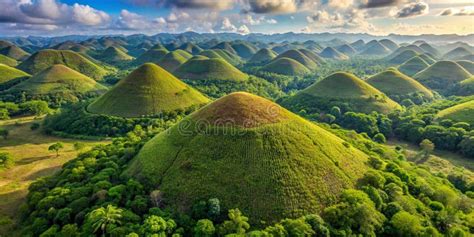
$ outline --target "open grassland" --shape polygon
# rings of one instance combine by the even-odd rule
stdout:
[[[14,166],[8,169],[0,170],[0,235],[11,236],[11,232],[16,220],[19,216],[20,207],[25,198],[29,184],[41,177],[51,175],[58,171],[64,163],[75,157],[79,153],[73,148],[73,143],[80,142],[86,145],[84,151],[95,145],[107,142],[101,142],[83,141],[47,136],[43,134],[38,130],[32,131],[30,127],[32,123],[41,123],[42,119],[34,119],[34,117],[24,117],[20,118],[1,121],[0,125],[9,130],[9,135],[7,139],[0,139],[0,151],[9,153],[14,157],[15,161]],[[62,142],[65,147],[60,151],[60,155],[58,158],[54,152],[48,151],[48,147],[52,144],[57,142]]]
[[[450,119],[457,122],[466,122],[470,124],[474,124],[474,100],[473,100],[442,110],[436,116],[442,119]]]

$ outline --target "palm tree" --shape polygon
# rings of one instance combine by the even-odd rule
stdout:
[[[121,224],[120,219],[121,217],[122,219],[122,210],[112,205],[108,205],[106,208],[102,207],[94,210],[88,215],[88,218],[92,225],[94,233],[95,233],[100,229],[102,233],[102,236],[105,236],[105,231],[109,225],[114,224]]]

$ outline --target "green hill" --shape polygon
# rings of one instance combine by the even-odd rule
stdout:
[[[464,56],[460,58],[459,59],[459,60],[463,60],[474,61],[474,54],[471,54]]]
[[[231,44],[233,49],[235,50],[236,54],[242,58],[247,59],[251,58],[257,51],[257,48],[249,43],[247,42],[236,42]]]
[[[474,63],[472,61],[462,60],[463,61],[459,61],[455,62],[458,63],[460,65],[469,72],[469,73],[474,74]]]
[[[328,59],[339,60],[347,60],[349,57],[346,55],[342,53],[331,47],[326,47],[319,55],[324,58]]]
[[[386,47],[382,44],[381,43],[376,41],[370,46],[364,50],[360,53],[361,55],[374,56],[384,56],[390,53],[391,51],[390,49]]]
[[[262,68],[261,70],[264,71],[280,74],[292,76],[293,75],[304,75],[310,73],[310,70],[296,60],[284,57],[285,58],[279,58],[272,61],[263,67]]]
[[[222,209],[238,208],[252,219],[266,221],[272,223],[283,218],[296,217],[309,213],[317,213],[337,200],[343,190],[352,187],[368,168],[364,163],[369,159],[366,154],[346,144],[343,140],[322,128],[301,118],[272,102],[257,96],[240,92],[225,96],[189,116],[184,120],[167,131],[156,136],[144,145],[137,156],[133,159],[125,173],[153,186],[159,186],[165,202],[176,209],[189,214],[194,203],[211,198],[219,198]]]
[[[116,64],[125,63],[133,60],[134,58],[123,51],[115,47],[111,46],[112,47],[109,47],[105,50],[98,56],[98,59],[102,61],[113,65]]]
[[[253,64],[264,64],[269,62],[274,59],[277,55],[273,50],[266,48],[262,48],[264,49],[261,49],[257,52],[249,59],[248,63]]]
[[[17,94],[25,92],[27,96],[35,98],[40,98],[48,96],[60,96],[62,100],[69,101],[76,101],[84,95],[95,95],[103,93],[108,89],[101,85],[91,78],[84,75],[66,66],[59,64],[50,67],[38,73],[29,79],[7,90],[5,93],[10,94]]]
[[[429,53],[425,53],[423,54],[417,55],[421,58],[427,63],[430,65],[436,62],[437,61],[434,57],[434,56]]]
[[[362,40],[358,40],[350,44],[352,47],[358,51],[362,50],[365,46],[366,45],[364,41]]]
[[[471,77],[462,81],[458,84],[454,94],[463,96],[467,96],[474,95],[474,76]]]
[[[399,45],[391,40],[387,39],[383,39],[378,42],[387,48],[391,51],[393,51],[399,48]]]
[[[157,115],[162,112],[170,112],[178,110],[185,110],[189,108],[199,106],[208,102],[209,100],[199,92],[184,83],[160,67],[152,63],[148,63],[141,66],[125,78],[121,80],[110,90],[88,106],[88,111],[92,113],[109,115],[123,117],[133,117],[152,116]]]
[[[4,64],[12,67],[16,67],[18,64],[18,62],[14,59],[1,54],[0,55],[0,64]]]
[[[468,55],[472,54],[469,50],[463,47],[458,47],[448,52],[444,55],[442,57],[443,59],[450,60],[458,60],[458,59]]]
[[[99,80],[109,73],[108,71],[93,62],[81,55],[75,52],[67,50],[42,50],[37,52],[21,63],[18,67],[19,69],[31,74],[35,74],[45,69],[57,64],[62,64],[81,73],[94,79]]]
[[[209,50],[205,50],[198,54],[209,58],[219,58],[223,59],[232,65],[236,66],[242,63],[242,61],[239,56],[236,55],[231,53],[226,50],[220,49],[213,49]]]
[[[309,58],[318,65],[322,65],[323,64],[325,60],[317,54],[312,51],[308,50],[309,49],[302,48],[297,50],[302,53]]]
[[[283,104],[294,108],[305,109],[310,111],[317,110],[329,111],[332,106],[339,106],[346,110],[368,113],[375,111],[382,113],[388,113],[401,108],[397,103],[388,98],[385,94],[354,75],[342,72],[337,72],[317,82],[293,96],[288,98]]]
[[[158,65],[169,72],[174,72],[177,68],[183,64],[189,59],[193,56],[192,55],[186,51],[180,50],[176,50],[171,52],[170,52],[163,57],[161,59],[158,63]]]
[[[437,114],[437,118],[442,119],[450,119],[457,122],[465,122],[470,124],[474,124],[474,100],[470,100],[472,101],[465,102],[448,108],[441,111]]]
[[[388,56],[389,60],[390,63],[395,64],[401,64],[418,55],[418,53],[413,50],[407,50]]]
[[[435,48],[429,44],[427,43],[422,43],[422,44],[418,46],[426,53],[427,53],[431,54],[435,56],[439,56],[440,54],[440,52]]]
[[[169,53],[169,51],[160,45],[156,45],[158,46],[152,48],[144,53],[138,57],[133,62],[134,65],[141,65],[145,63],[158,63],[161,59],[163,57],[168,53]]]
[[[471,74],[458,64],[454,62],[450,61],[439,61],[424,70],[414,75],[413,78],[419,81],[424,85],[429,87],[432,89],[438,89],[442,90],[447,88],[467,78],[471,77]]]
[[[248,79],[248,75],[242,72],[224,60],[220,58],[209,58],[202,56],[195,56],[182,65],[173,72],[178,77],[182,79],[203,80],[219,80],[240,81],[244,81]]]
[[[298,50],[293,49],[282,53],[283,54],[278,55],[276,59],[284,58],[288,58],[293,59],[297,61],[301,64],[305,66],[307,68],[311,70],[313,70],[317,68],[317,64],[312,59],[308,57],[300,51]]]
[[[8,89],[10,87],[30,77],[30,75],[22,71],[4,64],[0,64],[0,90]]]
[[[400,71],[401,72],[409,76],[412,76],[430,66],[429,65],[429,64],[419,56],[416,56],[412,58],[400,65],[398,68]]]
[[[395,56],[400,54],[405,51],[409,50],[413,51],[417,54],[421,54],[425,53],[421,48],[416,45],[406,45],[408,46],[404,46],[400,47],[396,50],[390,55],[389,54],[389,58],[393,58]],[[411,58],[411,57],[407,58],[407,59]],[[413,57],[414,56],[416,55],[411,56]],[[401,61],[400,63],[402,63]]]
[[[229,42],[222,42],[218,44],[211,48],[214,49],[221,49],[227,51],[232,54],[238,55],[237,53]]]
[[[342,53],[346,55],[353,55],[357,53],[357,51],[351,46],[347,44],[342,44],[344,45],[341,45],[337,47],[336,46],[336,50],[337,50]]]
[[[412,78],[401,73],[395,68],[390,68],[390,69],[375,75],[365,81],[388,96],[392,98],[395,96],[399,96],[400,99],[405,97],[414,95],[419,94],[428,99],[433,99],[433,93],[428,89],[418,82]]]
[[[185,43],[180,46],[177,48],[183,50],[193,55],[199,54],[199,53],[203,51],[203,49],[196,45],[192,43]]]
[[[26,58],[30,56],[31,55],[22,49],[14,45],[13,45],[11,46],[10,46],[0,49],[0,54],[1,54],[19,61],[25,60]]]

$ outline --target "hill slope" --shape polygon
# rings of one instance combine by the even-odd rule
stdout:
[[[162,112],[169,112],[179,110],[185,110],[191,107],[199,106],[208,102],[207,98],[175,77],[165,70],[156,65],[151,63],[147,63],[135,70],[125,78],[119,81],[119,83],[106,93],[88,106],[88,111],[99,114],[104,114],[122,117],[138,117],[150,115],[156,115]]]
[[[442,57],[443,59],[452,60],[457,60],[468,55],[472,54],[470,51],[463,47],[458,47],[448,52],[444,55]]]
[[[401,64],[414,57],[418,55],[418,53],[413,50],[405,50],[396,54],[395,53],[389,56],[388,55],[389,61],[390,63],[395,64]]]
[[[349,57],[346,55],[342,53],[331,47],[326,47],[319,55],[324,58],[328,59],[341,60],[347,60]]]
[[[471,74],[458,64],[454,62],[450,61],[439,61],[422,71],[417,73],[412,77],[424,85],[429,87],[433,89],[445,89],[467,78],[471,77]]]
[[[163,57],[168,53],[170,52],[162,46],[161,45],[157,45],[152,48],[148,50],[144,53],[138,57],[133,62],[134,65],[141,65],[145,63],[158,63],[161,59]]]
[[[123,63],[128,62],[134,59],[134,58],[118,48],[111,46],[106,49],[101,55],[99,55],[98,59],[102,61],[113,65],[114,64]]]
[[[369,157],[353,147],[346,147],[343,140],[323,129],[293,114],[281,107],[263,98],[246,93],[233,93],[218,100],[189,116],[181,124],[190,124],[183,130],[179,124],[156,136],[146,144],[132,161],[126,173],[146,182],[160,187],[165,201],[179,210],[189,213],[194,202],[211,198],[218,198],[223,209],[238,208],[252,219],[273,222],[289,217],[298,217],[305,213],[317,213],[324,207],[336,201],[342,190],[354,186],[355,182],[367,168],[364,163]],[[205,133],[207,129],[212,129],[213,133]],[[207,126],[195,126],[199,123]]]
[[[429,65],[429,64],[419,56],[415,56],[402,64],[398,68],[400,71],[401,72],[409,76],[412,76],[430,66]]]
[[[391,51],[391,50],[379,42],[375,42],[369,46],[368,44],[368,48],[363,51],[360,53],[361,55],[374,56],[384,56],[390,53]]]
[[[469,73],[474,74],[474,62],[465,60],[461,60],[463,61],[459,61],[455,62],[458,63],[460,65],[469,72]]]
[[[56,64],[62,64],[83,74],[97,80],[101,79],[110,72],[108,71],[81,55],[75,52],[67,50],[43,50],[34,54],[20,64],[18,68],[26,72],[31,74],[35,74]]]
[[[24,72],[17,69],[4,64],[0,64],[0,90],[6,89],[11,85],[13,85],[29,77],[30,77],[30,75]]]
[[[18,64],[18,62],[14,59],[1,54],[0,55],[0,64],[4,64],[12,67],[16,67]]]
[[[247,80],[248,76],[224,60],[220,58],[209,58],[202,56],[195,56],[179,67],[175,70],[174,74],[178,77],[182,79],[204,80],[208,79],[219,80],[242,81]]]
[[[14,45],[13,45],[11,46],[10,46],[0,49],[0,54],[1,54],[14,59],[17,60],[21,61],[25,59],[31,55],[22,49]]]
[[[450,119],[457,122],[465,122],[470,124],[474,124],[474,100],[472,100],[452,107],[450,107],[441,111],[437,114],[437,117],[441,119]]]
[[[283,52],[282,54],[278,55],[276,59],[284,58],[288,58],[293,59],[297,61],[301,64],[305,66],[307,68],[311,70],[313,70],[317,68],[317,64],[312,59],[308,57],[300,51],[298,50],[293,49]]]
[[[193,56],[192,55],[186,51],[180,50],[176,50],[171,52],[170,52],[161,58],[159,62],[157,64],[161,67],[169,72],[174,72],[177,68],[183,64],[189,59]]]
[[[219,58],[223,59],[232,65],[236,66],[242,63],[242,61],[239,56],[236,55],[231,53],[226,50],[220,49],[214,49],[210,50],[205,50],[198,54],[209,58]]]
[[[310,73],[310,70],[296,60],[284,57],[283,58],[279,58],[274,60],[263,67],[262,68],[261,70],[274,73],[286,75],[302,75]]]
[[[257,52],[249,59],[248,63],[253,64],[264,64],[269,62],[274,59],[277,55],[273,50],[266,48],[262,48],[264,49],[261,49]]]

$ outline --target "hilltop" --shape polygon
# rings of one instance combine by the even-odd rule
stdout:
[[[319,55],[324,58],[328,59],[341,60],[347,60],[349,57],[346,55],[342,53],[331,47],[326,47]]]
[[[297,61],[304,66],[309,69],[312,70],[316,69],[318,65],[316,63],[314,60],[308,57],[300,51],[295,49],[291,49],[293,50],[289,50],[277,56],[276,59],[287,58],[289,58]]]
[[[131,117],[154,116],[164,112],[173,112],[177,110],[185,110],[194,107],[198,107],[210,101],[199,92],[184,83],[162,68],[152,63],[147,63],[135,70],[122,80],[110,90],[88,106],[87,110],[92,113],[109,115],[121,117]]]
[[[108,89],[101,85],[91,78],[84,75],[66,66],[60,64],[56,64],[38,73],[29,79],[20,83],[12,87],[5,92],[7,94],[17,94],[25,92],[28,97],[33,98],[57,97],[64,101],[68,101],[73,102],[77,101],[84,96],[91,96],[103,93]]]
[[[133,62],[134,65],[141,65],[145,63],[158,63],[161,59],[163,57],[169,52],[168,50],[160,45],[157,45],[152,48],[148,50],[144,53],[137,57]]]
[[[50,49],[37,52],[21,63],[18,67],[19,69],[31,74],[35,74],[45,69],[57,64],[62,64],[81,73],[97,80],[101,79],[110,72],[100,66],[81,55],[75,52],[68,50],[48,50]]]
[[[339,106],[342,110],[355,111],[368,113],[375,111],[382,113],[387,113],[402,107],[390,99],[382,92],[367,83],[354,75],[342,72],[337,72],[317,82],[293,96],[286,99],[282,103],[295,109],[304,109],[308,111],[328,111],[334,106]]]
[[[186,51],[182,50],[177,50],[170,52],[161,58],[159,62],[157,64],[169,72],[173,72],[180,66],[185,63],[188,59],[192,58],[192,55]]]
[[[368,169],[364,163],[369,158],[364,153],[350,146],[345,146],[343,140],[320,127],[301,118],[272,102],[257,96],[241,92],[228,95],[210,104],[186,118],[167,132],[159,134],[145,144],[138,154],[131,162],[125,173],[152,185],[159,186],[165,201],[176,209],[189,213],[194,202],[211,198],[218,198],[223,209],[238,208],[252,219],[273,222],[289,217],[297,217],[307,213],[317,213],[327,206],[336,201],[343,190],[354,186],[357,180]]]
[[[455,62],[457,63],[469,72],[469,73],[474,74],[474,63],[472,61],[462,60],[463,61],[459,61]]]
[[[173,73],[178,77],[182,79],[203,80],[209,80],[207,79],[216,80],[243,81],[247,80],[248,76],[224,60],[220,58],[209,58],[202,56],[195,56],[179,67]]]
[[[399,99],[397,100],[400,101],[404,98],[415,95],[421,95],[425,98],[429,99],[433,99],[433,93],[428,89],[418,82],[412,78],[403,74],[393,67],[383,72],[377,74],[371,77],[366,80],[369,84],[381,91],[393,99],[396,95]]]
[[[323,64],[325,61],[324,59],[317,54],[312,51],[311,51],[307,49],[304,48],[297,50],[302,53],[307,57],[309,58],[318,65],[318,66]]]
[[[418,46],[426,53],[428,53],[434,56],[439,56],[440,54],[440,52],[435,48],[429,44],[425,42]]]
[[[302,75],[310,73],[310,70],[303,65],[297,61],[293,59],[284,57],[285,58],[280,58],[276,59],[264,66],[261,70],[264,71],[291,76],[292,75]]]
[[[471,77],[471,74],[458,64],[452,61],[439,61],[424,70],[414,75],[413,78],[419,81],[424,85],[429,87],[432,89],[438,89],[442,90],[447,88],[467,78]]]
[[[278,55],[273,50],[266,48],[262,48],[264,49],[261,49],[257,52],[249,59],[248,63],[253,64],[264,64],[269,62],[274,59]]]
[[[393,55],[388,56],[389,60],[390,63],[395,64],[401,64],[405,62],[414,57],[418,56],[418,53],[413,50],[404,50],[404,51],[392,54]]]
[[[457,60],[468,55],[472,54],[469,50],[463,47],[458,47],[448,52],[442,56],[443,59],[450,60]]]
[[[185,43],[180,46],[177,48],[183,50],[193,55],[198,54],[204,50],[200,47],[192,43]]]
[[[441,111],[437,114],[437,118],[442,119],[450,119],[456,122],[465,122],[470,124],[474,124],[474,100],[470,100],[472,101],[465,102],[448,108]]]
[[[428,63],[419,56],[416,56],[412,58],[400,65],[398,68],[400,71],[401,72],[409,76],[412,76],[430,66]]]
[[[383,39],[378,42],[387,48],[391,51],[393,51],[399,48],[399,45],[393,41],[388,39]]]
[[[126,63],[133,60],[134,58],[118,48],[117,48],[113,46],[109,47],[105,50],[98,57],[98,59],[102,61],[113,65],[116,64]]]
[[[205,50],[198,54],[209,58],[219,58],[223,59],[229,63],[234,66],[238,65],[242,63],[242,61],[239,56],[236,55],[231,53],[226,50],[220,49],[213,49],[209,50]]]
[[[1,54],[19,61],[25,60],[26,58],[30,56],[30,54],[26,52],[22,49],[14,45],[10,46],[3,48],[0,49],[0,54]]]
[[[237,42],[232,44],[232,48],[235,50],[236,54],[242,58],[247,59],[251,58],[257,51],[257,48],[251,44],[246,42]]]
[[[344,44],[339,46],[335,49],[342,53],[349,56],[352,55],[356,54],[357,53],[356,49],[355,49],[351,46],[347,44]]]
[[[234,48],[232,46],[229,42],[222,42],[220,43],[219,43],[213,47],[211,48],[214,49],[221,49],[226,51],[232,54],[237,55],[238,55]]]
[[[424,54],[417,55],[421,58],[427,63],[430,65],[436,62],[437,61],[434,56],[428,53],[424,53]]]
[[[0,64],[0,90],[8,89],[10,87],[30,77],[31,75],[22,71],[4,64]]]
[[[378,56],[383,56],[388,54],[392,51],[391,50],[379,42],[375,41],[374,43],[370,45],[368,44],[366,49],[364,50],[360,53],[361,55]]]

